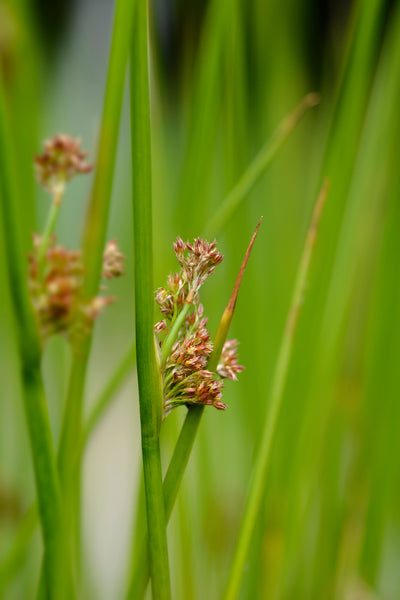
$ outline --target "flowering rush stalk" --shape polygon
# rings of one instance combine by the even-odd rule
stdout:
[[[39,338],[31,308],[25,278],[25,259],[22,242],[21,221],[17,208],[19,203],[15,183],[18,171],[13,159],[12,137],[9,129],[5,103],[4,103],[2,82],[0,76],[0,202],[1,220],[5,230],[0,233],[4,237],[10,287],[21,362],[21,379],[23,387],[24,407],[28,427],[38,500],[38,504],[46,563],[44,575],[49,596],[58,599],[68,595],[70,577],[69,566],[62,525],[62,503],[49,420],[40,368],[41,351]],[[68,598],[74,598],[71,593]]]
[[[86,154],[80,150],[80,139],[74,139],[67,135],[60,134],[44,142],[44,152],[35,158],[35,168],[38,182],[53,197],[43,235],[33,234],[33,249],[29,257],[29,273],[28,282],[31,303],[36,319],[37,330],[42,344],[46,343],[47,338],[55,334],[62,334],[70,341],[75,351],[79,351],[91,331],[94,319],[100,314],[103,308],[112,302],[113,298],[99,294],[88,299],[83,296],[85,273],[81,250],[70,250],[60,245],[56,245],[56,237],[53,233],[62,199],[66,189],[67,182],[79,174],[88,173],[92,167],[85,163]],[[102,277],[108,280],[123,274],[123,256],[119,251],[114,240],[107,244],[103,254]],[[59,460],[58,465],[60,488],[63,499],[62,530],[61,535],[65,548],[69,547],[67,540],[71,530],[70,524],[71,502],[67,499],[65,470]],[[42,570],[39,597],[45,593],[45,570]],[[65,597],[73,597],[72,589],[65,592]],[[75,464],[70,453],[67,458],[70,465]],[[47,552],[46,557],[47,562],[53,553]]]
[[[206,329],[206,320],[198,296],[199,288],[222,260],[222,255],[217,252],[215,244],[197,239],[193,244],[185,243],[179,238],[174,246],[176,255],[181,266],[181,273],[169,275],[167,288],[159,288],[156,293],[156,300],[164,318],[154,326],[158,336],[163,332],[164,338],[159,341],[160,356],[168,343],[170,354],[160,363],[163,377],[164,417],[174,408],[185,404],[189,409],[163,483],[163,490],[166,522],[170,518],[184,472],[188,462],[203,411],[207,404],[222,410],[227,406],[221,402],[222,378],[237,380],[236,374],[244,369],[238,364],[236,340],[226,341],[235,308],[237,297],[249,257],[261,223],[260,219],[249,245],[242,263],[230,298],[219,325],[213,343]],[[143,598],[150,574],[146,550],[147,540],[144,536],[137,550],[127,596],[130,600]],[[181,322],[181,327],[177,330],[176,322]]]
[[[64,134],[59,134],[44,142],[44,152],[35,157],[35,169],[38,182],[50,195],[52,200],[43,234],[33,234],[33,249],[29,257],[29,277],[28,282],[32,305],[35,313],[42,342],[53,334],[64,334],[75,346],[80,346],[83,337],[90,333],[93,322],[106,306],[113,302],[114,298],[99,294],[89,299],[85,298],[83,293],[85,273],[81,250],[70,250],[56,243],[54,231],[62,200],[66,190],[67,183],[77,175],[89,173],[93,167],[85,162],[86,153],[81,150],[81,141]],[[102,279],[110,280],[123,274],[123,257],[114,240],[110,240],[106,245],[103,255]]]
[[[38,249],[38,257],[39,271],[42,271],[46,253],[55,225],[66,187],[66,183],[78,173],[89,173],[93,167],[85,162],[86,153],[81,151],[80,146],[81,143],[79,139],[74,139],[66,135],[60,134],[44,142],[44,153],[35,157],[35,169],[39,182],[52,196],[52,204],[48,216],[46,224]]]
[[[231,339],[222,350],[221,362],[216,369],[217,373],[213,373],[207,366],[214,347],[207,329],[207,319],[204,315],[204,309],[199,299],[199,289],[224,257],[217,250],[215,241],[211,243],[197,238],[194,243],[184,242],[179,237],[173,247],[181,269],[179,273],[169,275],[166,288],[159,288],[156,293],[156,300],[164,318],[155,325],[156,334],[163,336],[159,342],[161,354],[161,370],[163,381],[163,414],[164,418],[175,408],[182,405],[211,405],[223,411],[227,406],[222,402],[222,378],[237,379],[236,374],[242,371],[243,367],[238,364],[236,351],[237,342]]]

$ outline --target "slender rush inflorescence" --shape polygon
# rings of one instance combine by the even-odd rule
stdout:
[[[90,172],[93,167],[85,162],[87,154],[80,149],[81,143],[80,139],[74,139],[67,135],[63,134],[59,134],[43,143],[44,151],[42,154],[35,157],[35,169],[38,181],[46,190],[53,194],[56,189],[61,188],[65,188],[66,183],[76,175]]]
[[[81,250],[70,250],[56,243],[56,237],[53,231],[67,182],[77,175],[90,172],[93,167],[85,162],[86,154],[80,150],[81,141],[60,133],[53,138],[44,142],[44,152],[35,158],[35,169],[38,181],[43,188],[52,195],[52,203],[43,235],[33,234],[33,249],[29,256],[29,286],[32,303],[38,322],[41,338],[45,339],[55,333],[65,334],[74,342],[80,339],[82,333],[88,333],[94,320],[106,306],[114,301],[114,297],[99,295],[88,299],[83,296],[84,279],[85,275]],[[123,256],[118,249],[115,239],[107,243],[103,256],[102,278],[111,279],[123,274]]]
[[[185,314],[169,353],[162,367],[164,398],[164,418],[177,406],[194,404],[211,405],[223,411],[227,407],[222,401],[223,378],[237,380],[236,374],[245,368],[238,364],[236,340],[230,340],[226,342],[216,374],[207,369],[207,364],[214,347],[207,326],[208,319],[204,316],[204,309],[199,299],[199,289],[223,258],[216,248],[216,242],[209,243],[196,237],[193,244],[183,242],[179,237],[173,247],[181,268],[180,272],[169,275],[166,288],[159,288],[156,292],[156,301],[164,318],[155,325],[155,331],[160,338],[159,345],[162,353],[163,346],[174,332],[174,326],[179,320],[180,315]]]

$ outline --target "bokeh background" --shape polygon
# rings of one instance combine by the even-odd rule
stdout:
[[[205,287],[202,299],[214,333],[258,217],[265,216],[241,290],[232,332],[240,341],[240,359],[246,367],[238,383],[227,382],[224,397],[230,407],[224,413],[207,409],[169,528],[169,539],[174,599],[220,599],[237,537],[256,452],[268,407],[270,385],[306,231],[321,181],[328,175],[331,187],[319,232],[274,444],[263,506],[255,532],[242,590],[242,599],[396,599],[400,597],[399,423],[400,291],[399,180],[400,8],[398,1],[245,0],[157,0],[150,3],[155,288],[178,266],[171,245],[177,235],[187,239],[202,235],[221,202],[283,118],[310,90],[321,93],[320,105],[306,114],[255,187],[217,233],[218,246],[226,258]],[[57,2],[42,0],[1,1],[0,6],[0,60],[26,204],[22,209],[27,253],[31,231],[42,229],[49,201],[34,181],[32,162],[44,139],[60,131],[80,138],[94,160],[102,108],[114,6],[110,0],[80,0]],[[91,439],[85,454],[82,485],[82,548],[84,599],[122,599],[127,581],[140,477],[140,438],[135,367],[125,381]],[[4,560],[24,514],[34,499],[34,482],[18,374],[18,366],[3,255],[0,251],[0,558]],[[86,387],[87,411],[134,339],[134,312],[129,105],[128,84],[120,132],[109,232],[126,254],[126,275],[109,289],[118,300],[97,322]],[[54,338],[46,345],[43,367],[54,439],[58,439],[71,357],[66,340]],[[79,247],[92,175],[70,184],[57,227],[58,239],[67,246]],[[34,598],[41,560],[41,542],[38,528],[15,575],[2,591],[4,599]],[[185,408],[169,416],[162,429],[163,461],[167,466]]]

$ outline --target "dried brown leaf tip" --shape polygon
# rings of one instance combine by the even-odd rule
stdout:
[[[221,410],[227,407],[222,401],[223,378],[236,379],[236,374],[244,369],[237,363],[237,341],[228,341],[216,373],[211,372],[206,366],[213,350],[213,344],[207,328],[207,319],[204,315],[204,309],[199,298],[199,289],[223,258],[216,248],[216,241],[210,243],[198,238],[191,244],[178,238],[173,248],[181,268],[179,273],[169,275],[166,287],[157,289],[155,298],[163,318],[155,326],[155,331],[158,336],[161,351],[174,330],[176,323],[180,323],[174,342],[162,368],[164,392],[164,417],[177,406],[194,404],[203,405],[211,405]]]
[[[44,142],[44,150],[42,154],[35,157],[35,168],[37,179],[41,186],[51,193],[55,193],[59,189],[63,190],[66,183],[78,174],[87,173],[92,170],[92,166],[87,164],[86,160],[87,153],[81,150],[81,141],[79,138],[75,139],[65,134],[59,134]]]
[[[95,318],[102,312],[105,307],[114,301],[114,297],[99,295],[89,300],[85,300],[82,295],[84,280],[84,268],[82,260],[82,254],[80,250],[70,250],[60,245],[56,245],[55,234],[50,239],[44,261],[44,268],[42,272],[39,267],[38,252],[42,238],[34,233],[34,247],[29,257],[29,286],[33,307],[37,317],[42,338],[45,339],[54,334],[62,334],[73,340],[88,332]],[[109,279],[122,275],[122,255],[113,241],[107,245],[103,259],[103,277]],[[110,260],[109,244],[113,245],[113,255],[118,254],[117,267]]]

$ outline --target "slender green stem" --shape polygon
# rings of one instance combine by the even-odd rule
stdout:
[[[73,597],[69,575],[69,561],[65,550],[63,530],[61,497],[54,450],[40,369],[41,351],[38,335],[29,299],[27,285],[27,268],[22,246],[18,216],[15,211],[18,204],[15,192],[16,167],[11,162],[12,153],[6,117],[2,86],[0,81],[0,194],[2,202],[1,207],[3,215],[5,245],[8,258],[8,266],[11,292],[14,304],[16,320],[19,327],[18,334],[21,362],[21,370],[24,393],[24,403],[34,467],[40,516],[45,550],[45,573],[48,592],[52,598]]]
[[[147,516],[149,556],[153,598],[159,600],[170,599],[169,568],[159,438],[162,409],[162,385],[153,331],[152,224],[151,151],[151,144],[148,66],[148,12],[146,0],[138,0],[136,9],[135,34],[132,38],[131,73],[131,108],[133,196],[135,263],[135,306],[136,340],[143,464]]]
[[[282,146],[290,134],[309,109],[317,105],[319,101],[319,96],[313,92],[304,97],[298,106],[288,115],[283,120],[250,165],[234,187],[224,200],[206,228],[206,236],[213,237],[228,220],[241,203],[246,197],[270,164],[278,151]]]
[[[102,261],[110,203],[118,134],[126,69],[133,16],[133,0],[117,0],[115,14],[101,129],[98,150],[95,175],[84,235],[84,258],[86,271],[85,288],[85,295],[89,298],[97,293],[101,272]],[[76,441],[76,433],[80,428],[78,421],[81,417],[82,395],[86,364],[90,349],[90,337],[75,355],[72,368],[70,384],[62,430],[59,461],[61,465],[67,461]],[[72,413],[74,418],[69,417],[68,413]]]
[[[67,404],[65,409],[58,453],[58,468],[63,492],[66,497],[69,508],[71,510],[70,502],[71,486],[73,481],[76,466],[71,457],[75,456],[76,444],[77,439],[80,439],[82,426],[81,419],[81,413],[84,382],[85,375],[88,359],[88,352],[89,340],[85,341],[79,361],[77,354],[74,358],[72,365],[67,398]]]
[[[178,315],[171,329],[162,346],[161,352],[161,356],[162,364],[165,364],[174,343],[178,335],[179,331],[183,324],[191,305],[190,303],[186,303]]]
[[[41,518],[45,548],[44,572],[47,585],[47,592],[51,598],[73,598],[74,594],[71,588],[72,582],[69,571],[69,561],[65,543],[61,497],[51,436],[43,387],[38,366],[24,367],[23,377],[25,392],[24,398],[30,436],[38,494],[39,513]]]
[[[17,317],[17,322],[21,325],[18,331],[21,353],[36,360],[38,354],[40,354],[39,342],[27,288],[27,265],[22,236],[21,225],[23,217],[18,210],[19,202],[17,180],[18,176],[17,167],[13,160],[14,154],[7,109],[3,89],[3,83],[0,76],[0,196],[4,234],[3,238],[8,265],[8,274],[15,313]]]
[[[291,303],[278,355],[270,392],[269,410],[267,415],[262,438],[253,472],[249,494],[227,586],[224,596],[225,600],[233,600],[239,596],[241,581],[250,546],[251,539],[259,512],[265,487],[271,449],[289,368],[297,323],[306,287],[310,263],[320,217],[327,193],[327,184],[325,183],[317,200],[300,262]]]
[[[43,273],[44,267],[44,261],[47,249],[49,244],[50,238],[54,230],[59,212],[64,191],[64,187],[62,187],[57,189],[54,193],[53,200],[49,211],[48,216],[43,234],[41,238],[41,241],[38,252],[38,265],[39,273]]]
[[[116,393],[126,378],[133,370],[136,357],[136,349],[133,344],[128,350],[108,380],[94,404],[84,426],[82,434],[82,446],[85,447],[93,431],[97,425],[100,419],[104,414],[105,410],[109,407],[110,403],[114,398]]]
[[[30,508],[24,516],[19,526],[18,531],[13,541],[10,549],[5,559],[0,566],[0,597],[4,598],[7,585],[19,571],[24,561],[28,548],[28,546],[38,522],[38,515],[37,504],[35,503]]]
[[[133,371],[136,354],[136,350],[133,345],[127,352],[110,377],[96,400],[83,429],[81,445],[77,454],[77,459],[80,460],[83,452],[91,436],[95,430],[104,413],[115,397],[117,391],[131,371]],[[4,561],[0,565],[0,591],[12,579],[22,561],[22,557],[26,552],[30,539],[37,524],[38,516],[37,505],[33,504],[28,511],[26,516],[21,523],[14,542]]]
[[[166,522],[170,519],[184,471],[188,463],[196,435],[205,406],[191,406],[187,412],[186,417],[176,444],[172,458],[163,483],[163,491]],[[132,572],[127,595],[127,599],[132,600],[139,600],[143,598],[145,594],[150,575],[149,560],[147,549],[148,540],[146,535],[139,531],[142,535],[141,542],[135,553],[135,563]]]
[[[116,5],[104,103],[94,180],[84,234],[84,256],[85,272],[84,297],[90,298],[97,294],[101,275],[102,261],[110,204],[118,135],[133,16],[133,0],[117,0]],[[81,435],[82,405],[86,370],[91,344],[91,336],[88,336],[74,355],[61,433],[58,462],[64,494],[69,498],[67,521],[71,523],[67,530],[73,533],[72,522],[76,508],[72,499],[77,497],[72,488],[80,481],[76,470],[80,467],[70,458],[76,456],[76,439]]]
[[[96,167],[90,203],[85,225],[84,238],[84,254],[86,271],[86,293],[89,298],[97,292],[101,274],[103,253],[107,229],[117,145],[127,63],[129,54],[129,43],[132,29],[135,0],[117,0],[116,5],[104,102],[101,128],[97,155],[95,163]]]

